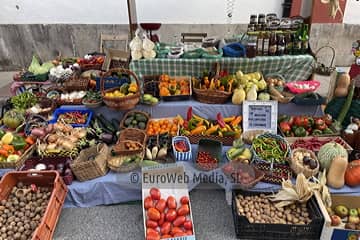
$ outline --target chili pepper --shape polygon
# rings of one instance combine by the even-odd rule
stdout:
[[[3,144],[2,147],[2,149],[8,152],[8,154],[12,154],[15,150],[13,146],[7,144]]]
[[[34,139],[30,136],[28,136],[25,140],[26,143],[30,145],[33,145],[34,143]]]
[[[224,122],[227,123],[231,123],[235,118],[236,120],[236,116],[232,116],[230,117],[224,118]]]
[[[215,125],[211,127],[205,131],[205,135],[210,135],[217,131],[219,127],[219,125]]]
[[[217,121],[220,127],[222,128],[226,127],[226,125],[222,116],[221,113],[218,113],[217,116]]]
[[[234,127],[238,125],[239,125],[242,120],[242,116],[238,116],[232,121],[231,121],[230,125]]]
[[[0,149],[0,155],[5,157],[9,157],[7,156],[9,155],[7,151],[3,149]]]
[[[191,131],[191,134],[194,135],[200,134],[205,131],[206,131],[206,127],[204,126],[199,126],[197,127]]]
[[[190,121],[192,117],[192,108],[191,105],[188,109],[187,114],[187,121]]]

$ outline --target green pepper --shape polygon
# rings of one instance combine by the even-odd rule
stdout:
[[[333,134],[333,131],[329,128],[325,128],[322,132],[322,134]]]
[[[306,135],[306,131],[304,127],[298,127],[295,131],[295,136],[298,137],[305,137]]]
[[[14,148],[14,149],[18,151],[19,150],[20,150],[24,149],[27,143],[26,142],[24,138],[20,136],[14,136],[13,140],[12,140],[11,144]]]
[[[313,129],[312,135],[321,135],[322,133],[322,131],[317,129],[315,129],[314,131]]]
[[[3,129],[0,129],[0,138],[2,138],[6,133]]]

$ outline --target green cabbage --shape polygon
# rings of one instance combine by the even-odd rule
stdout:
[[[51,61],[46,62],[41,65],[37,57],[35,56],[33,56],[32,61],[28,69],[28,71],[34,74],[34,75],[38,75],[47,73],[54,66]]]

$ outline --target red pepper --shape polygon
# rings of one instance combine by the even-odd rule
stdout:
[[[229,74],[227,70],[221,70],[219,73],[219,77],[224,77],[229,75]]]
[[[192,109],[191,105],[188,109],[187,114],[187,121],[191,121],[190,120],[192,117]]]
[[[217,121],[220,127],[222,128],[226,127],[226,125],[222,116],[221,113],[218,113],[217,116]]]
[[[280,124],[280,128],[283,133],[287,133],[291,131],[291,128],[289,123],[287,122],[281,122]]]

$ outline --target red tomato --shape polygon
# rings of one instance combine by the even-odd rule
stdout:
[[[167,205],[169,209],[176,209],[177,205],[176,199],[172,196],[169,196],[167,199]]]
[[[187,230],[186,233],[188,236],[194,235],[193,234],[192,230]]]
[[[153,208],[149,208],[147,214],[147,215],[150,220],[157,221],[160,219],[160,213],[157,209]]]
[[[187,234],[183,232],[179,232],[177,233],[176,233],[172,236],[176,237],[187,236]]]
[[[154,207],[154,203],[151,197],[149,196],[145,198],[144,201],[144,208],[146,209],[150,209],[148,208]]]
[[[162,235],[169,234],[171,229],[171,223],[169,222],[165,222],[161,225],[160,232]]]
[[[177,227],[172,227],[171,232],[172,236],[173,235],[177,233],[183,233],[183,230],[181,228]]]
[[[172,209],[169,209],[166,214],[166,220],[170,222],[174,221],[176,219],[177,215],[176,210]]]
[[[158,231],[154,230],[156,229],[150,228],[148,227],[146,230],[146,235],[153,234],[159,234]]]
[[[151,198],[154,200],[160,200],[161,196],[160,190],[157,188],[151,188],[150,191]]]
[[[184,216],[179,216],[173,221],[173,225],[176,227],[182,226],[186,220],[186,217]]]
[[[146,227],[150,228],[154,228],[155,229],[158,225],[159,224],[155,221],[151,220],[147,219],[149,220],[146,220]]]
[[[168,234],[164,235],[163,236],[162,234],[161,239],[165,239],[172,238],[172,236]]]
[[[187,196],[183,196],[182,198],[181,196],[180,203],[183,204],[188,204],[189,202],[189,198]]]
[[[187,230],[192,230],[192,224],[191,220],[186,220],[183,225],[185,226],[183,227]]]
[[[164,211],[166,207],[166,201],[164,199],[160,199],[155,206],[156,209],[160,212],[164,212]]]
[[[160,215],[160,220],[159,218],[158,225],[160,226],[164,223],[165,219],[165,213],[162,212]]]
[[[155,233],[153,232],[146,235],[146,240],[160,240],[160,236],[158,232]]]
[[[189,214],[190,210],[188,204],[185,204],[181,206],[177,211],[177,215],[181,216],[185,216]]]

